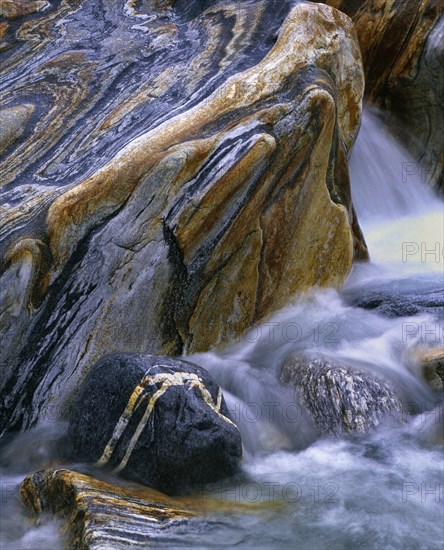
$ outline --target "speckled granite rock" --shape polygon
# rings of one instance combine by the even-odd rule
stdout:
[[[97,550],[142,547],[149,546],[158,533],[177,523],[186,521],[195,515],[189,508],[186,501],[173,500],[154,490],[135,487],[123,487],[104,482],[76,472],[62,469],[56,470],[47,469],[32,474],[23,481],[20,491],[22,500],[32,514],[51,513],[64,520],[63,530],[66,536],[66,550]]]
[[[369,101],[385,110],[385,122],[404,143],[419,165],[406,167],[403,178],[413,173],[444,194],[444,134],[442,130],[444,123],[444,78],[442,69],[444,65],[444,3],[440,0],[327,0],[327,4],[341,10],[353,19],[361,47],[366,78],[366,96]]]
[[[136,3],[122,1],[62,0],[33,7],[34,13],[7,20],[1,31],[4,49],[0,110],[19,105],[36,105],[22,136],[5,150],[1,159],[3,195],[0,234],[0,288],[4,289],[0,311],[0,326],[3,331],[1,388],[6,398],[0,405],[0,431],[24,428],[69,415],[70,402],[89,369],[106,353],[125,351],[175,355],[226,343],[288,301],[297,292],[313,285],[340,285],[355,259],[368,257],[350,197],[347,159],[360,125],[363,82],[361,55],[350,18],[327,6],[305,2],[257,0],[236,3],[191,1]]]
[[[363,433],[377,426],[385,416],[402,413],[402,404],[391,389],[382,381],[362,372],[356,371],[320,358],[311,359],[296,355],[290,355],[284,363],[281,374],[281,380],[298,392],[303,403],[305,403],[321,433],[336,436],[346,433],[354,432]]]
[[[239,431],[231,419],[220,388],[214,382],[206,370],[190,363],[157,356],[128,354],[114,354],[103,359],[89,372],[72,413],[69,430],[76,458],[96,463],[99,467],[111,467],[122,476],[145,484],[169,494],[176,494],[197,485],[216,481],[234,474],[239,467],[242,454],[242,445]]]

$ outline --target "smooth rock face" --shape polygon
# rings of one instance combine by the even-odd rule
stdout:
[[[63,530],[67,535],[67,548],[74,550],[97,550],[142,547],[146,547],[155,539],[158,532],[194,516],[194,512],[183,502],[173,500],[154,490],[135,487],[123,487],[104,482],[73,471],[61,469],[57,470],[47,469],[32,474],[23,481],[20,491],[23,503],[33,514],[50,513],[64,520]]]
[[[312,415],[314,421],[321,433],[336,436],[346,433],[354,432],[363,433],[379,425],[385,416],[401,413],[402,409],[402,404],[391,389],[382,381],[361,372],[335,364],[323,359],[310,359],[291,354],[282,367],[281,379],[285,384],[289,384],[298,393]]]
[[[238,468],[242,454],[242,445],[239,431],[231,419],[221,391],[204,369],[189,363],[168,358],[130,354],[115,354],[102,359],[88,374],[72,413],[69,430],[76,458],[93,462],[102,467],[110,467],[125,477],[145,484],[167,493],[173,493],[190,488],[194,485],[211,482],[234,474]]]
[[[208,2],[140,3],[62,0],[5,24],[1,108],[28,103],[38,106],[24,135],[2,155],[3,206],[0,231],[0,288],[7,288],[0,309],[0,325],[3,331],[1,390],[7,396],[0,406],[0,431],[24,428],[49,419],[67,418],[71,401],[87,372],[104,354],[121,351],[175,355],[226,343],[284,304],[297,292],[315,285],[339,285],[349,272],[353,259],[368,256],[350,198],[347,159],[359,128],[364,81],[359,48],[350,18],[327,6],[305,2],[251,0],[240,3]]]
[[[444,123],[444,81],[441,70],[444,65],[444,3],[440,0],[326,0],[326,4],[333,6],[351,17],[355,25],[362,53],[366,79],[366,98],[386,112],[385,122],[404,143],[418,163],[404,167],[404,173],[400,176],[406,178],[414,174],[444,194],[444,134],[442,130]]]

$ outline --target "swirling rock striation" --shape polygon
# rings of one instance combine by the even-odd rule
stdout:
[[[220,535],[218,529],[228,514],[254,514],[256,521],[262,517],[267,502],[237,502],[202,492],[190,496],[170,497],[152,489],[134,484],[123,485],[101,480],[72,470],[48,468],[36,472],[26,477],[20,488],[20,496],[32,519],[43,522],[45,515],[53,515],[60,520],[66,548],[70,550],[90,550],[146,548],[155,547],[179,547],[184,545],[184,532],[189,545],[196,541],[193,533],[201,533],[203,529],[209,533],[208,539],[210,546],[219,545]]]
[[[2,152],[3,205],[0,238],[2,300],[0,322],[5,342],[1,352],[4,366],[0,383],[6,397],[0,408],[0,431],[32,426],[38,421],[65,416],[82,379],[101,356],[114,351],[171,354],[205,350],[227,342],[287,302],[291,295],[313,285],[339,285],[347,275],[354,259],[368,256],[350,198],[347,159],[360,126],[363,80],[361,57],[352,23],[347,16],[330,7],[306,2],[251,0],[244,2],[143,2],[64,0],[41,5],[38,11],[7,20],[3,33],[4,55],[0,110],[33,104],[21,135]]]

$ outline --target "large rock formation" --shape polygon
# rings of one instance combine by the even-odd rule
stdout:
[[[0,409],[0,431],[34,425],[38,420],[66,415],[65,404],[93,364],[105,353],[123,351],[171,354],[203,350],[228,341],[285,303],[296,292],[314,285],[340,285],[355,259],[368,257],[350,198],[347,159],[359,128],[363,90],[361,56],[352,23],[347,16],[327,6],[305,2],[253,0],[239,3],[185,1],[133,4],[122,1],[64,0],[56,3],[32,3],[33,14],[23,15],[12,0],[6,4],[7,18],[1,29],[4,53],[0,106],[11,130],[4,146],[2,170],[3,197],[0,253],[2,258],[0,324],[3,334],[1,387],[6,397]]]
[[[444,134],[442,130],[444,123],[444,81],[442,68],[444,64],[444,3],[440,0],[328,0],[324,2],[348,14],[354,21],[362,53],[366,79],[366,99],[385,110],[385,122],[404,143],[412,154],[417,163],[400,167],[400,181],[415,175],[444,194]]]
[[[179,361],[159,356],[128,354],[114,354],[103,359],[89,373],[83,385],[72,414],[69,431],[77,458],[94,463],[101,467],[111,467],[123,476],[150,486],[170,494],[186,491],[197,485],[212,482],[237,473],[242,455],[242,444],[239,431],[231,419],[221,391],[205,369],[184,361]]]

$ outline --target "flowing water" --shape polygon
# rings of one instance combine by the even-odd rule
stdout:
[[[382,126],[376,113],[367,111],[351,160],[352,197],[370,250],[372,263],[356,265],[342,291],[324,289],[306,294],[221,352],[194,355],[186,358],[207,368],[223,389],[231,412],[241,431],[244,445],[243,473],[237,478],[207,488],[203,496],[234,504],[219,513],[164,531],[153,544],[159,547],[211,547],[327,549],[442,549],[444,544],[444,464],[442,447],[436,442],[442,435],[442,408],[437,397],[420,378],[414,351],[423,347],[443,347],[442,307],[426,307],[430,300],[439,305],[443,296],[443,204],[425,185],[426,174],[416,165]],[[303,409],[277,379],[287,354],[304,350],[388,378],[406,403],[403,418],[367,435],[355,435],[339,440],[319,439]],[[18,500],[18,484],[26,474],[59,456],[64,426],[24,434],[2,450],[2,527],[1,550],[20,548],[51,550],[62,547],[55,521],[31,527],[24,518]],[[364,309],[355,305],[373,296],[398,297],[389,316],[376,308]]]

